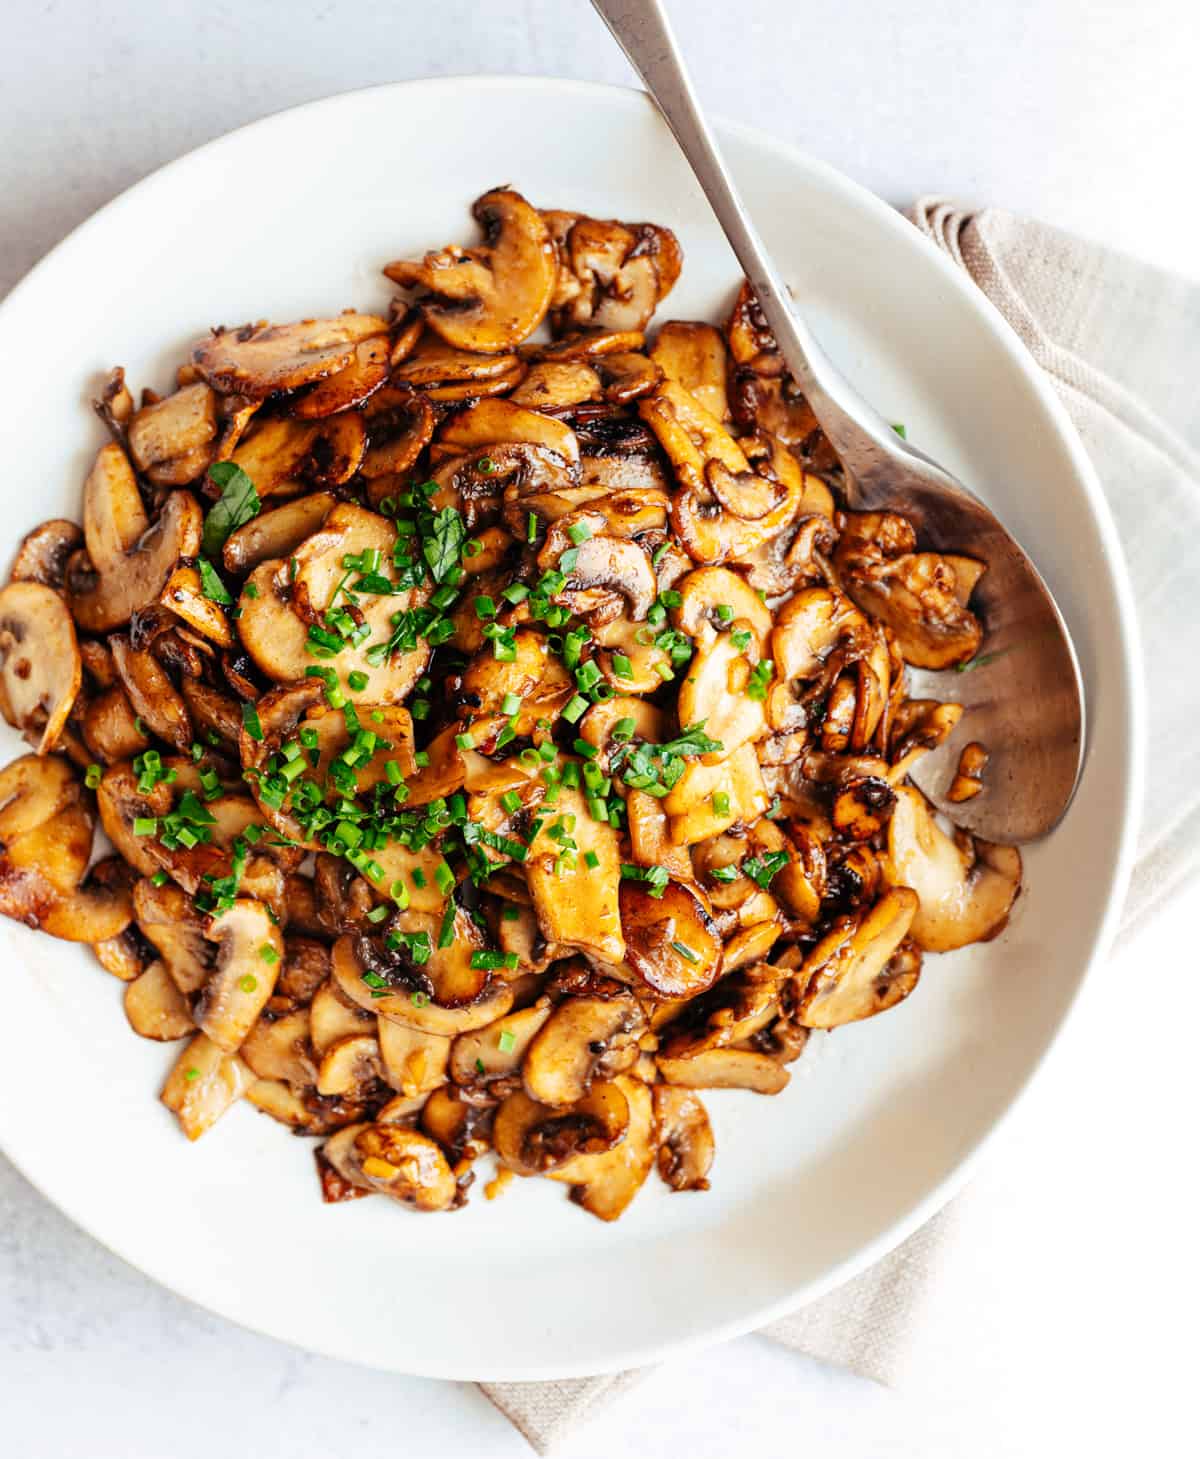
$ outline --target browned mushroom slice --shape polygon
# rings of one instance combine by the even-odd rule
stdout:
[[[257,1078],[244,1096],[255,1108],[297,1132],[309,1135],[325,1135],[361,1118],[362,1109],[337,1099],[325,1099],[311,1090],[299,1092],[285,1081]]]
[[[526,1092],[540,1103],[555,1106],[574,1104],[586,1094],[594,1079],[608,1079],[630,1067],[637,1060],[637,1040],[645,1026],[642,1012],[632,996],[624,995],[611,998],[575,997],[562,1002],[530,1043],[521,1068]]]
[[[611,1221],[618,1218],[637,1194],[654,1165],[656,1152],[655,1123],[651,1093],[644,1083],[628,1075],[620,1075],[613,1081],[625,1098],[629,1111],[629,1124],[623,1139],[609,1151],[596,1154],[580,1154],[566,1164],[546,1172],[547,1178],[572,1184],[571,1199],[602,1220]]]
[[[142,1037],[159,1041],[172,1041],[186,1036],[195,1030],[189,1004],[161,962],[155,960],[137,977],[125,986],[124,1007],[131,1028]]]
[[[231,908],[213,917],[205,935],[218,946],[214,967],[200,992],[194,1011],[196,1026],[228,1054],[237,1051],[264,1008],[274,988],[283,952],[283,938],[262,904],[246,898],[239,898]]]
[[[303,419],[317,419],[361,406],[387,381],[391,349],[388,337],[379,335],[363,340],[355,346],[350,363],[343,369],[319,381],[298,398],[293,406],[293,413]]]
[[[658,1084],[651,1089],[658,1142],[657,1167],[662,1180],[675,1191],[708,1190],[711,1184],[707,1178],[714,1155],[713,1132],[704,1106],[697,1094],[678,1086]]]
[[[392,976],[408,977],[409,987],[398,981],[394,987],[361,960],[355,946],[363,941],[351,935],[342,936],[334,945],[331,965],[332,977],[342,993],[362,1009],[419,1030],[450,1038],[487,1025],[510,1010],[514,998],[510,987],[501,979],[485,980],[473,1000],[465,996],[473,980],[478,988],[479,971],[470,967],[471,955],[483,942],[474,923],[466,919],[456,927],[456,938],[462,932],[463,941],[446,949],[434,948],[428,962],[408,971],[397,953],[387,955],[395,961],[379,962]],[[444,1005],[431,999],[426,985],[438,982],[458,997],[457,1003]],[[418,917],[406,913],[406,922],[422,921],[424,932],[433,927],[431,943],[436,943],[440,919]],[[384,987],[371,987],[362,975],[369,974],[374,981],[384,983]]]
[[[193,738],[191,721],[185,702],[160,663],[149,650],[132,648],[129,638],[115,634],[108,640],[114,662],[134,713],[157,735],[182,752],[189,748]]]
[[[611,1149],[624,1139],[630,1123],[630,1103],[618,1082],[595,1082],[585,1096],[573,1105],[554,1107],[540,1104],[521,1089],[509,1095],[497,1111],[493,1128],[493,1140],[497,1155],[504,1166],[523,1176],[543,1175],[583,1155],[599,1154]]]
[[[939,828],[924,797],[912,786],[901,786],[896,793],[896,801],[888,831],[888,853],[884,871],[889,883],[910,886],[921,901],[910,928],[914,940],[927,951],[947,951],[996,936],[1005,926],[1020,888],[1022,869],[1018,850],[967,839],[961,847]]]
[[[266,1011],[255,1023],[239,1047],[239,1054],[259,1078],[278,1079],[296,1086],[306,1086],[315,1083],[317,1070],[310,1043],[310,1015],[308,1009],[299,1008],[276,1017]]]
[[[392,378],[396,383],[406,384],[422,390],[430,400],[447,401],[475,399],[506,393],[523,379],[526,367],[515,353],[479,354],[454,348],[432,335],[426,335],[413,353],[393,369]]]
[[[370,1100],[383,1080],[382,1058],[377,1037],[373,1034],[359,1033],[336,1041],[321,1056],[315,1087],[321,1096],[342,1098],[361,1104]]]
[[[685,1059],[676,1059],[658,1055],[655,1061],[662,1078],[669,1084],[691,1089],[742,1089],[765,1095],[778,1094],[790,1080],[789,1072],[768,1055],[750,1049],[714,1048]]]
[[[309,1010],[309,1038],[315,1054],[320,1058],[336,1043],[343,1039],[363,1034],[374,1035],[377,1029],[377,1021],[373,1012],[357,1006],[342,994],[336,981],[331,979],[314,993]]]
[[[138,934],[137,927],[131,925],[115,937],[107,939],[92,945],[98,961],[105,970],[125,983],[133,982],[145,969],[148,961],[145,944]]]
[[[10,575],[11,582],[36,582],[54,588],[62,588],[67,563],[70,557],[83,543],[83,533],[77,524],[65,519],[52,519],[33,529],[21,540]]]
[[[548,1001],[542,998],[532,1005],[509,1013],[487,1027],[463,1034],[454,1040],[450,1055],[449,1074],[454,1083],[464,1087],[487,1083],[512,1076],[519,1070],[531,1043],[550,1017],[552,1010]]]
[[[603,390],[601,378],[592,366],[581,360],[543,361],[532,366],[509,398],[515,405],[535,410],[561,410],[599,397]]]
[[[254,1075],[241,1059],[225,1052],[203,1034],[197,1034],[181,1052],[167,1079],[160,1096],[162,1103],[174,1112],[186,1137],[192,1141],[199,1139],[254,1082]]]
[[[303,542],[321,528],[336,504],[336,498],[329,492],[318,492],[300,497],[263,512],[231,533],[223,547],[223,562],[228,571],[239,574],[250,571],[264,561],[289,557]]]
[[[898,974],[891,960],[910,930],[918,905],[918,895],[908,887],[893,887],[878,903],[858,913],[839,919],[810,952],[798,976],[803,989],[795,1013],[796,1021],[809,1028],[830,1028],[873,1016],[904,1000],[916,985],[919,972],[906,958]]]
[[[130,454],[137,469],[158,485],[181,485],[201,474],[213,459],[213,442],[217,434],[217,398],[210,386],[202,382],[189,385],[160,400],[145,406],[133,415],[126,428],[126,438]]]
[[[644,867],[659,867],[677,881],[690,882],[694,879],[690,850],[686,845],[678,845],[670,839],[668,818],[659,798],[645,791],[629,788],[625,798],[626,817],[632,857],[635,864]]]
[[[668,380],[675,381],[691,394],[709,414],[720,422],[728,418],[726,349],[719,331],[709,324],[669,320],[658,332],[650,357]]]
[[[572,274],[577,288],[558,284],[558,295],[565,300],[555,313],[555,325],[559,332],[582,327],[610,330],[643,330],[657,306],[674,285],[682,265],[682,253],[674,234],[668,229],[645,223],[627,225],[617,221],[579,217],[570,227],[559,246],[562,267]]]
[[[409,386],[389,384],[372,396],[365,409],[368,448],[361,462],[361,473],[372,484],[369,488],[373,505],[390,493],[390,477],[403,474],[413,467],[432,436],[435,420],[433,409],[425,395]]]
[[[381,1193],[419,1211],[440,1211],[450,1207],[459,1193],[455,1178],[440,1147],[427,1136],[398,1124],[374,1123],[350,1126],[329,1138],[322,1149],[323,1155],[344,1178],[360,1188]]]
[[[156,599],[181,558],[193,557],[199,552],[203,518],[199,504],[189,492],[170,492],[158,518],[151,524],[146,516],[131,466],[119,447],[111,443],[100,451],[84,488],[84,529],[87,551],[71,558],[66,576],[68,599],[77,627],[94,634],[116,628]]]
[[[674,584],[681,600],[671,613],[676,627],[695,639],[730,628],[736,622],[753,633],[761,651],[766,648],[773,625],[772,615],[761,598],[738,573],[724,567],[700,567],[690,571]]]
[[[833,558],[846,591],[864,611],[887,624],[896,637],[903,660],[918,667],[937,670],[965,662],[977,652],[982,641],[982,625],[960,597],[959,576],[953,562],[935,553],[917,553],[915,532],[907,519],[890,513],[850,513]],[[971,588],[979,576],[967,574]]]
[[[0,845],[9,846],[18,838],[41,827],[62,810],[79,799],[79,783],[68,763],[60,757],[41,758],[30,754],[14,760],[0,770]]]
[[[382,1017],[378,1022],[378,1041],[385,1080],[397,1091],[409,1098],[426,1093],[446,1083],[452,1041],[447,1037],[417,1030]]]
[[[82,667],[73,621],[60,593],[37,582],[13,582],[0,591],[0,697],[6,717],[43,756],[56,745],[80,690]]]
[[[961,752],[952,784],[947,792],[947,797],[951,802],[960,803],[970,800],[983,790],[983,776],[989,760],[988,752],[980,742],[970,742]]]
[[[511,189],[497,189],[478,198],[471,211],[485,233],[484,246],[466,249],[454,246],[427,254],[421,263],[397,262],[386,266],[384,273],[403,288],[422,288],[430,292],[418,302],[426,323],[451,346],[480,353],[500,353],[523,341],[542,321],[548,309],[557,271],[556,251],[545,223],[525,199]]]
[[[610,609],[617,596],[625,598],[625,616],[633,623],[643,622],[657,594],[657,584],[648,553],[638,542],[609,533],[606,515],[589,507],[562,517],[552,524],[537,560],[543,572],[555,567],[564,574],[565,586],[554,596],[577,614]]]
[[[738,643],[745,624],[734,619],[731,633],[711,634],[699,646],[679,689],[677,711],[680,723],[686,725],[703,724],[707,735],[721,744],[723,755],[731,755],[741,746],[758,740],[766,733],[767,723],[763,700],[750,695],[751,679],[760,661],[757,645],[753,640],[743,649]]]
[[[481,450],[498,443],[523,444],[543,448],[572,463],[579,461],[579,448],[574,431],[565,423],[535,411],[525,409],[506,400],[490,398],[482,400],[451,418],[439,433],[438,441],[451,455]]]
[[[492,1108],[478,1105],[461,1098],[457,1090],[443,1086],[427,1096],[419,1113],[422,1131],[439,1144],[457,1173],[460,1166],[473,1161],[485,1153],[491,1146],[490,1134],[494,1112]]]
[[[149,877],[135,884],[133,891],[134,912],[139,930],[157,952],[165,968],[182,995],[189,996],[199,991],[207,980],[217,948],[204,937],[204,923],[181,888],[170,883],[157,887]]]
[[[196,730],[217,735],[226,745],[236,747],[242,724],[241,702],[231,695],[201,681],[183,678],[180,685],[180,691]],[[106,758],[128,758],[146,747],[145,741],[138,743],[128,743],[123,754]],[[128,711],[130,716],[129,723],[133,723],[132,711]]]
[[[619,892],[627,961],[645,985],[656,995],[673,998],[690,998],[712,986],[722,968],[722,943],[709,910],[697,891],[678,882],[669,882],[657,898],[637,882],[624,881]]]
[[[224,610],[204,593],[199,572],[192,566],[180,566],[172,573],[160,594],[159,601],[199,635],[223,648],[233,648],[234,641]]]
[[[281,416],[261,421],[245,435],[230,458],[253,480],[259,499],[279,494],[294,495],[308,487],[331,488],[350,480],[364,461],[366,433],[362,414],[353,411],[314,422]]]
[[[193,348],[193,360],[206,380],[219,391],[259,400],[280,391],[296,390],[347,368],[353,359],[356,345],[368,338],[387,335],[387,321],[379,317],[348,312],[332,319],[308,320],[286,325],[246,325],[239,329],[220,330]]]
[[[669,816],[672,840],[681,845],[691,845],[720,833],[738,822],[752,823],[767,811],[770,800],[753,744],[746,743],[713,766],[692,759],[679,780],[662,802]]]
[[[525,865],[527,881],[542,932],[547,941],[592,954],[613,965],[622,961],[625,949],[619,908],[620,854],[616,833],[610,826],[592,819],[582,792],[572,789],[562,791],[553,815],[546,817],[531,845]],[[573,818],[571,831],[566,831],[567,817]]]

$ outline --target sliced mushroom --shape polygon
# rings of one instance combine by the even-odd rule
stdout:
[[[775,621],[761,598],[739,574],[727,568],[710,566],[692,569],[675,584],[681,600],[672,613],[674,626],[696,639],[731,628],[734,623],[751,630],[761,650],[766,648]]]
[[[690,393],[711,416],[721,422],[728,417],[726,348],[719,331],[709,324],[669,320],[658,332],[650,357],[668,380],[674,381]]]
[[[890,884],[910,886],[921,902],[911,924],[912,938],[926,951],[947,951],[978,941],[986,941],[1003,931],[1021,886],[1021,859],[1018,850],[966,838],[961,846],[940,830],[924,797],[912,786],[901,786],[896,793],[896,801],[889,826],[885,874]]]
[[[624,1139],[630,1123],[630,1106],[624,1090],[615,1082],[595,1082],[584,1097],[571,1106],[550,1107],[539,1103],[521,1089],[509,1095],[497,1111],[493,1128],[493,1140],[497,1155],[504,1166],[523,1176],[543,1175],[562,1167],[582,1155],[602,1154]]]
[[[513,404],[535,410],[561,410],[599,397],[603,389],[601,378],[592,366],[581,360],[539,362],[532,366],[509,398]]]
[[[331,488],[348,481],[365,461],[366,433],[362,415],[356,411],[308,422],[289,417],[260,418],[241,440],[230,459],[253,480],[259,499],[280,495],[293,495],[310,487]]]
[[[455,1089],[442,1087],[428,1095],[420,1112],[421,1130],[440,1145],[457,1173],[460,1167],[475,1160],[489,1149],[493,1110],[464,1100]]]
[[[306,419],[318,419],[360,406],[387,381],[392,353],[387,336],[377,335],[357,343],[348,366],[310,386],[294,403],[293,411],[296,416]]]
[[[141,939],[135,926],[130,926],[115,937],[93,944],[93,950],[102,967],[123,982],[129,983],[135,980],[146,968],[148,960],[145,942]]]
[[[715,765],[706,765],[698,760],[689,760],[687,769],[662,802],[669,816],[672,841],[682,845],[692,845],[718,834],[739,822],[752,823],[767,811],[770,800],[753,744],[746,743]]]
[[[339,1099],[321,1097],[311,1090],[299,1092],[284,1081],[258,1078],[246,1093],[246,1100],[257,1109],[299,1133],[310,1135],[325,1135],[361,1119],[362,1110]],[[367,1195],[367,1191],[356,1191],[357,1195]]]
[[[382,1058],[377,1038],[372,1034],[357,1034],[337,1041],[322,1054],[316,1078],[316,1091],[323,1096],[344,1098],[358,1103],[364,1103],[371,1097],[383,1078]]]
[[[271,996],[278,975],[284,940],[262,904],[247,898],[238,898],[230,908],[211,918],[205,936],[218,947],[213,969],[199,993],[194,1012],[196,1026],[227,1053],[236,1053]]]
[[[532,1005],[509,1013],[485,1028],[463,1034],[455,1039],[450,1054],[449,1074],[455,1084],[465,1087],[488,1083],[511,1076],[519,1070],[532,1041],[551,1016],[552,1008],[547,1000],[541,999]]]
[[[392,380],[421,389],[431,401],[449,402],[467,399],[477,399],[507,393],[523,379],[527,368],[515,353],[480,354],[454,348],[432,335],[426,335],[414,352],[392,370]]]
[[[126,426],[126,439],[130,454],[137,469],[158,485],[182,485],[203,473],[213,458],[213,443],[217,433],[217,396],[208,384],[201,382],[187,385],[173,394],[144,407],[133,415]]]
[[[903,1000],[915,988],[920,970],[905,958],[898,969],[892,959],[908,934],[918,907],[918,894],[906,886],[894,887],[871,908],[839,919],[810,952],[798,977],[805,988],[797,1003],[795,1021],[809,1028],[830,1028],[876,1015]]]
[[[170,492],[158,518],[150,524],[143,509],[135,476],[124,453],[113,443],[102,448],[84,487],[84,531],[87,551],[70,559],[66,576],[68,600],[77,627],[90,633],[104,632],[124,625],[134,613],[155,601],[181,558],[193,557],[199,552],[203,517],[197,501],[189,492]]]
[[[363,973],[371,971],[360,960],[355,950],[356,938],[348,935],[340,938],[333,948],[331,968],[334,980],[342,993],[361,1008],[425,1032],[451,1037],[485,1026],[509,1011],[513,1001],[512,988],[502,980],[494,979],[486,983],[475,1000],[444,1007],[430,998],[420,987],[411,992],[400,988],[391,991],[369,987],[363,980]],[[470,954],[476,944],[474,937],[463,946],[446,950],[441,966],[464,980],[473,970],[469,969]]]
[[[662,1180],[675,1191],[708,1190],[711,1184],[707,1178],[714,1155],[713,1133],[704,1105],[697,1095],[679,1086],[656,1084],[651,1091],[658,1139],[657,1167]]]
[[[331,979],[314,993],[309,1010],[309,1039],[315,1053],[320,1059],[336,1043],[343,1039],[363,1034],[374,1035],[377,1023],[374,1012],[358,1006],[345,997],[336,981]]]
[[[275,1018],[265,1012],[249,1030],[239,1049],[239,1054],[259,1079],[280,1080],[299,1087],[315,1084],[317,1072],[310,1041],[311,1018],[307,1008],[298,1008]]]
[[[361,473],[368,481],[370,499],[374,505],[389,494],[393,478],[407,472],[413,467],[432,436],[435,420],[433,409],[425,395],[409,386],[388,385],[371,397],[364,410],[369,445],[361,464]]]
[[[198,634],[223,648],[233,648],[234,640],[225,614],[220,606],[205,595],[199,572],[191,566],[181,566],[174,571],[163,588],[159,601]]]
[[[890,684],[890,669],[886,642],[853,603],[840,594],[824,588],[807,588],[799,592],[778,612],[771,642],[777,678],[767,697],[767,717],[773,730],[788,733],[823,726],[827,748],[861,749],[871,741],[882,718]],[[848,723],[839,726],[831,692],[845,671],[855,675],[850,691]],[[828,738],[836,732],[835,726],[841,730],[841,743],[829,743]]]
[[[661,1076],[669,1084],[691,1089],[742,1089],[761,1094],[770,1095],[779,1093],[790,1080],[789,1072],[768,1055],[753,1050],[721,1047],[706,1050],[686,1059],[678,1059],[657,1055],[655,1061]]]
[[[610,826],[592,819],[582,792],[573,789],[561,791],[554,816],[547,817],[531,845],[525,865],[527,881],[543,936],[551,943],[593,954],[608,963],[618,964],[626,952],[619,908],[620,854],[616,833]],[[565,832],[566,817],[574,817],[573,830]],[[576,842],[574,848],[566,847],[563,838]],[[589,865],[589,852],[596,864]]]
[[[183,678],[180,684],[180,692],[196,730],[216,735],[227,747],[236,748],[243,725],[241,702],[233,696],[198,680]],[[125,747],[118,752],[100,756],[108,762],[121,758],[129,758],[145,749],[148,742],[137,730],[133,714],[123,690],[117,690],[125,708],[110,706],[107,721],[110,733],[120,727],[121,738],[113,742]],[[94,701],[87,714],[90,721],[94,706],[102,701]],[[89,738],[85,719],[85,739]],[[133,729],[134,739],[129,736],[129,729]]]
[[[895,635],[904,660],[918,667],[939,671],[967,661],[979,650],[983,635],[982,625],[961,599],[955,564],[935,553],[916,553],[916,535],[908,519],[888,513],[851,513],[833,558],[848,595],[866,612],[887,624]]]
[[[133,712],[157,735],[180,751],[187,751],[193,739],[192,726],[186,703],[159,662],[149,650],[133,648],[128,637],[115,635],[108,640],[115,665]]]
[[[263,512],[238,528],[227,538],[223,550],[223,562],[228,571],[238,574],[247,573],[264,561],[290,557],[300,545],[321,528],[336,504],[336,498],[329,492],[319,492],[300,497]]]
[[[557,272],[557,257],[550,234],[537,212],[517,192],[501,188],[480,196],[471,211],[485,233],[484,246],[468,249],[455,246],[427,254],[421,263],[395,262],[383,269],[387,276],[402,287],[429,290],[418,304],[425,321],[449,346],[481,353],[499,353],[521,342],[541,323],[548,310]]]
[[[161,961],[156,960],[125,986],[124,1007],[131,1028],[142,1037],[159,1041],[171,1041],[184,1037],[193,1032],[194,1024],[189,1004]]]
[[[72,554],[83,544],[83,534],[78,524],[64,519],[52,519],[40,525],[25,535],[19,546],[10,575],[10,582],[31,582],[57,589],[62,588],[67,564]]]
[[[404,1096],[411,1097],[428,1092],[446,1083],[452,1041],[447,1037],[417,1030],[383,1017],[378,1022],[378,1039],[385,1080]]]
[[[81,685],[82,667],[73,621],[60,593],[37,582],[12,582],[0,590],[0,698],[7,718],[43,756],[56,745],[74,704]]]
[[[729,756],[742,746],[762,738],[768,728],[763,698],[750,697],[751,677],[761,659],[753,639],[745,650],[740,648],[732,633],[710,634],[699,647],[680,686],[677,703],[678,720],[684,725],[703,724],[707,735],[721,744],[722,754]],[[732,625],[735,632],[747,626],[735,619]]]
[[[620,904],[628,964],[642,981],[657,997],[690,998],[710,987],[720,974],[722,965],[722,943],[709,910],[697,890],[678,882],[669,882],[657,898],[640,883],[624,881],[620,890]]]
[[[308,320],[286,325],[246,325],[239,329],[220,330],[193,348],[193,360],[203,377],[219,391],[258,400],[281,391],[295,390],[346,369],[353,361],[356,346],[366,338],[387,335],[387,320],[349,311],[333,319]]]
[[[378,1192],[420,1211],[440,1211],[452,1206],[458,1194],[455,1178],[439,1146],[425,1135],[400,1125],[376,1123],[350,1126],[331,1137],[323,1146],[323,1155],[345,1179],[362,1188]]]
[[[450,419],[439,432],[438,441],[448,454],[461,454],[485,450],[494,444],[523,444],[549,450],[571,464],[579,461],[579,448],[574,431],[563,422],[503,399],[482,399]]]
[[[181,1053],[169,1074],[160,1096],[162,1103],[176,1114],[183,1132],[191,1142],[201,1137],[254,1082],[254,1075],[241,1058],[227,1053],[202,1033],[191,1040]]]
[[[659,798],[645,791],[630,788],[625,797],[626,820],[634,864],[644,867],[660,867],[676,881],[691,882],[694,878],[691,856],[688,846],[675,844],[670,838],[668,817]]]
[[[674,234],[668,229],[647,223],[631,224],[578,216],[559,241],[560,270],[565,270],[573,277],[556,281],[555,327],[559,333],[578,327],[623,331],[644,329],[659,302],[671,291],[682,266],[682,252]]]
[[[548,1178],[572,1184],[571,1199],[602,1220],[611,1221],[617,1219],[634,1198],[654,1165],[656,1152],[655,1125],[651,1092],[644,1083],[628,1075],[618,1075],[614,1082],[626,1099],[629,1111],[629,1124],[623,1139],[609,1151],[596,1154],[582,1154],[554,1170],[546,1172]]]
[[[139,930],[158,953],[163,964],[180,993],[187,996],[197,993],[207,980],[217,950],[205,937],[204,921],[195,911],[190,900],[180,888],[169,882],[157,887],[149,877],[135,883],[133,891],[134,912]]]
[[[607,1079],[631,1066],[637,1060],[637,1040],[644,1029],[644,1017],[632,996],[624,995],[611,998],[572,997],[559,1005],[530,1043],[521,1068],[526,1093],[543,1104],[557,1106],[574,1104],[586,1094],[594,1079]]]

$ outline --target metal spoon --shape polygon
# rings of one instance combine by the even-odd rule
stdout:
[[[592,0],[671,127],[755,292],[787,365],[846,469],[848,505],[857,510],[892,510],[911,519],[923,548],[964,553],[988,564],[972,603],[984,621],[987,637],[968,671],[921,675],[920,691],[964,704],[968,712],[946,746],[924,757],[915,776],[926,794],[959,824],[989,840],[1010,843],[1036,839],[1054,828],[1071,801],[1081,771],[1084,742],[1084,692],[1077,659],[1063,618],[1036,568],[995,516],[956,478],[899,435],[835,368],[791,304],[785,284],[769,258],[740,199],[702,113],[661,0]],[[945,797],[961,745],[981,741],[990,757],[980,794],[954,805]]]

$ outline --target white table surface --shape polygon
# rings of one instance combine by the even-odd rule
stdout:
[[[562,1455],[708,1458],[735,1454],[1000,1459],[1061,1453],[1194,1453],[1194,1320],[1197,1286],[1195,933],[1200,891],[1194,891],[1097,978],[1062,1046],[972,1190],[972,1232],[931,1301],[911,1388],[901,1396],[748,1338],[665,1369],[566,1443]],[[770,130],[819,154],[897,204],[932,190],[1029,212],[1181,270],[1198,273],[1195,157],[1200,115],[1195,69],[1200,20],[1195,0],[931,0],[906,7],[883,0],[743,0],[727,6],[675,0],[677,24],[711,108]],[[630,74],[582,0],[357,4],[347,0],[108,1],[105,5],[3,0],[5,44],[0,49],[0,293],[79,220],[153,167],[242,122],[324,94],[399,78],[480,71],[556,74],[625,82]],[[71,1226],[0,1157],[0,1453],[24,1459],[316,1459],[526,1455],[528,1447],[471,1387],[396,1378],[315,1358],[242,1331],[161,1291]]]

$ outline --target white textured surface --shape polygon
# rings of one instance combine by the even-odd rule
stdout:
[[[937,1301],[962,1314],[953,1355],[916,1347],[924,1394],[904,1400],[747,1339],[664,1371],[565,1447],[574,1456],[813,1452],[983,1459],[1071,1451],[1182,1453],[1193,1429],[1185,1364],[1197,1294],[1191,1112],[1199,1091],[1192,1052],[1195,896],[1098,980],[1058,1059],[970,1198],[984,1208],[992,1241],[956,1251]],[[885,8],[876,0],[746,0],[725,9],[676,0],[678,25],[712,107],[809,147],[896,202],[935,188],[1023,209],[1180,268],[1195,268],[1196,14],[1185,0],[1016,0],[1006,7],[970,0]],[[0,63],[0,289],[6,288],[62,233],[121,188],[177,153],[240,122],[312,96],[406,76],[506,69],[622,80],[629,74],[581,0],[534,0],[494,10],[460,0],[430,8],[312,3],[54,5],[9,4]],[[26,1459],[189,1459],[222,1451],[247,1456],[518,1455],[527,1448],[471,1389],[387,1377],[310,1358],[237,1330],[159,1291],[80,1235],[0,1162],[0,1389],[7,1451]],[[84,1112],[77,1129],[46,1132],[65,1152],[87,1132]]]

